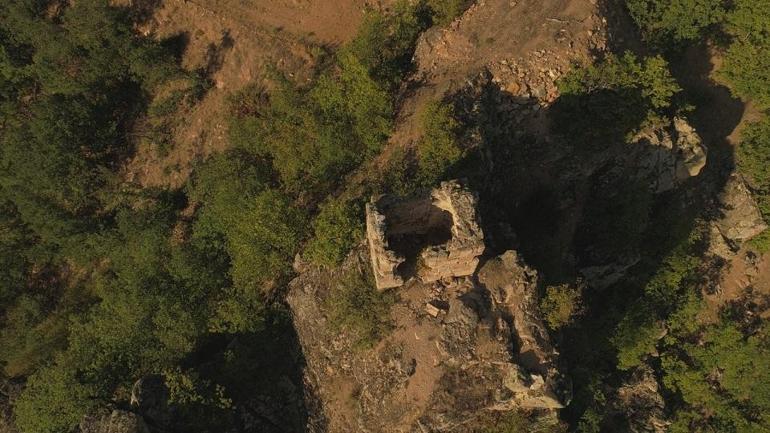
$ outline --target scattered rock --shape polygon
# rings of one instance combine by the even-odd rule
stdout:
[[[439,316],[444,310],[443,310],[431,302],[427,302],[425,306],[425,310],[427,314],[435,318]]]

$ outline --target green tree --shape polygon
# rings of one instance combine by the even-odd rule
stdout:
[[[390,90],[399,85],[402,78],[413,70],[412,59],[415,46],[420,33],[429,27],[430,16],[421,5],[413,5],[404,0],[399,0],[395,4],[391,13],[387,15],[374,10],[368,10],[360,27],[357,35],[347,48],[361,63],[376,81]]]
[[[642,31],[645,39],[661,47],[666,47],[667,44],[692,41],[701,37],[710,26],[720,23],[724,19],[726,12],[726,2],[722,0],[626,0],[626,4],[631,15]]]
[[[456,18],[462,15],[462,14],[473,1],[467,0],[427,0],[426,3],[431,12],[432,20],[435,25],[444,26],[449,24]]]
[[[62,433],[71,431],[79,424],[83,417],[98,401],[96,392],[93,388],[83,385],[76,375],[76,371],[63,361],[42,369],[30,377],[24,391],[15,404],[14,409],[15,424],[24,433]]]
[[[341,263],[351,249],[363,236],[363,213],[360,207],[354,203],[338,199],[332,199],[321,206],[321,210],[313,222],[314,236],[306,247],[307,257],[316,265],[335,266]]]
[[[672,432],[698,431],[749,432],[770,432],[770,392],[770,366],[767,362],[770,346],[768,338],[770,327],[766,322],[757,334],[746,336],[728,320],[718,325],[710,326],[700,338],[698,343],[679,343],[678,347],[663,357],[664,382],[666,386],[680,394],[686,406],[677,412]]]
[[[625,142],[642,127],[670,114],[677,109],[674,98],[681,90],[669,71],[667,62],[659,56],[640,59],[629,52],[621,56],[611,55],[599,63],[575,69],[559,80],[558,85],[561,95],[554,105],[552,115],[560,133],[583,149],[598,149]],[[591,128],[584,127],[592,124]]]
[[[430,186],[441,180],[447,173],[462,157],[464,152],[459,143],[459,133],[460,125],[454,116],[453,106],[446,104],[432,102],[426,106],[421,116],[423,131],[423,137],[418,143],[418,182],[423,185]]]
[[[770,3],[760,0],[735,0],[733,9],[728,16],[727,23],[725,27],[728,34],[733,38],[725,54],[724,63],[718,74],[728,82],[733,92],[745,100],[750,100],[763,109],[770,109]]]

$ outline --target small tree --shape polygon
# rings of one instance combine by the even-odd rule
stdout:
[[[425,108],[421,117],[423,129],[423,136],[418,145],[418,154],[419,158],[418,169],[418,179],[425,186],[430,186],[443,178],[448,170],[462,158],[463,151],[458,142],[459,122],[455,119],[452,106],[443,103],[431,102]]]
[[[334,266],[338,265],[355,244],[363,235],[363,215],[360,208],[353,203],[337,199],[333,199],[322,206],[319,214],[313,223],[314,236],[307,246],[306,251],[308,258],[317,265]]]
[[[551,329],[556,330],[571,323],[574,319],[582,310],[582,285],[563,284],[556,286],[548,286],[544,296],[541,300],[540,305],[545,321]]]
[[[708,27],[721,21],[726,13],[724,0],[627,0],[626,4],[632,17],[640,28],[646,40],[658,45],[665,46],[694,40],[702,36],[704,32]]]

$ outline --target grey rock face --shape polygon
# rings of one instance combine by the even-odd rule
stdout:
[[[694,129],[686,120],[679,118],[674,118],[669,126],[652,128],[641,131],[633,140],[627,156],[636,166],[636,172],[648,179],[654,191],[659,193],[669,191],[688,179],[697,176],[705,166],[707,161],[707,150],[700,137]]]
[[[732,174],[719,198],[723,217],[716,222],[720,232],[729,243],[737,244],[751,239],[767,229],[767,225],[764,221],[760,212],[749,190],[741,176]]]
[[[150,433],[149,428],[141,416],[134,413],[120,410],[100,410],[85,417],[80,426],[80,433]]]
[[[662,433],[666,431],[670,423],[665,420],[665,403],[660,391],[660,387],[651,368],[645,365],[637,369],[629,380],[618,389],[613,405],[614,409],[623,415],[629,422],[629,432],[634,433]]]

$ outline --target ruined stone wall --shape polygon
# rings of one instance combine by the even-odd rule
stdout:
[[[403,265],[409,260],[418,259],[416,274],[424,283],[444,278],[472,275],[478,264],[478,257],[484,252],[484,236],[479,224],[476,209],[477,197],[457,181],[447,181],[428,194],[407,200],[400,200],[392,196],[383,196],[372,200],[366,207],[367,239],[369,245],[373,271],[378,289],[382,290],[401,286],[410,275],[404,275]],[[394,243],[396,237],[417,242],[423,241],[425,245],[411,245],[420,249],[411,253],[420,257],[408,257],[409,253],[398,251]],[[440,236],[445,224],[448,226],[448,239],[435,246],[430,239],[418,240],[419,236],[431,235],[434,230]]]

